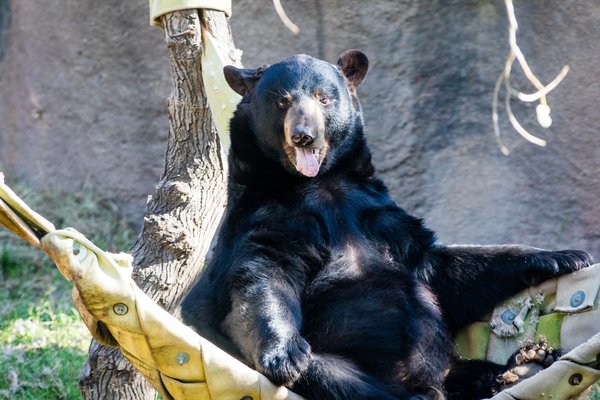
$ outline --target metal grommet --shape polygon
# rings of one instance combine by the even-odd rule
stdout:
[[[581,384],[583,380],[583,376],[581,374],[577,373],[570,376],[568,381],[570,385],[575,386],[579,385]]]
[[[509,325],[513,325],[515,317],[519,314],[518,310],[510,309],[508,309],[503,313],[501,317],[504,323],[508,324]]]
[[[250,396],[246,396],[241,399],[242,400],[252,400],[254,399]]]
[[[186,363],[189,362],[189,358],[190,359],[188,354],[184,352],[180,352],[175,355],[175,361],[181,366]]]
[[[123,315],[127,314],[128,310],[128,306],[126,304],[122,303],[118,303],[113,306],[113,311],[118,315]]]
[[[585,292],[580,290],[573,294],[573,296],[571,298],[570,303],[571,307],[577,307],[583,303],[585,299]]]
[[[80,243],[75,241],[74,242],[72,247],[73,251],[73,254],[79,262],[80,261],[81,261],[86,257],[87,253],[87,248]]]

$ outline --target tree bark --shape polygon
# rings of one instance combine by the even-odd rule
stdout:
[[[179,317],[178,306],[204,265],[205,257],[225,207],[227,170],[226,158],[217,133],[204,89],[201,71],[201,23],[214,35],[226,60],[239,65],[240,52],[234,47],[228,20],[223,12],[208,10],[184,10],[165,15],[162,20],[172,73],[172,95],[167,101],[170,125],[164,172],[153,196],[149,199],[148,210],[141,233],[131,250],[134,260],[133,278],[141,289],[166,310]],[[108,348],[93,341],[89,351],[89,357],[82,373],[79,385],[83,400],[118,399],[154,399],[154,391],[138,371],[131,366],[118,349]]]

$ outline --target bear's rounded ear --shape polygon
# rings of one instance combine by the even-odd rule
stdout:
[[[242,96],[244,96],[252,92],[256,87],[265,70],[268,66],[264,66],[257,69],[242,69],[229,65],[224,67],[223,71],[226,80],[229,85],[234,91]]]
[[[358,50],[348,50],[340,55],[337,64],[340,69],[346,83],[349,88],[352,92],[361,84],[367,75],[368,67],[368,58],[364,53]]]

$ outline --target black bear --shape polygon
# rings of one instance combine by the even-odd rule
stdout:
[[[522,246],[446,246],[436,242],[434,233],[423,226],[422,221],[406,213],[391,200],[382,181],[376,175],[365,138],[362,111],[355,91],[367,74],[368,59],[361,51],[351,50],[341,55],[336,66],[301,54],[259,69],[239,69],[229,66],[224,71],[228,84],[243,97],[230,123],[229,190],[226,218],[221,227],[213,259],[181,306],[184,322],[195,327],[199,333],[273,380],[312,400],[371,399],[435,399],[442,393],[451,398],[479,398],[491,395],[491,384],[507,368],[482,361],[460,363],[454,360],[451,332],[481,317],[502,300],[544,280],[588,266],[592,257],[584,251],[548,251]]]

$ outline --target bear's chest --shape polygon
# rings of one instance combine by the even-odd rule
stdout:
[[[364,242],[364,239],[374,240],[373,229],[376,228],[368,217],[376,210],[381,210],[387,207],[395,205],[386,195],[374,190],[368,186],[353,184],[344,181],[338,182],[323,181],[309,185],[291,196],[286,209],[286,221],[293,225],[300,225],[302,230],[318,226],[321,234],[320,239],[339,252],[346,255],[352,254],[363,257],[368,255],[371,249],[349,245],[350,241]]]
[[[372,279],[377,276],[383,276],[392,271],[399,271],[403,269],[392,254],[389,246],[380,244],[365,242],[361,242],[358,237],[349,240],[344,244],[330,249],[328,259],[321,267],[316,270],[310,283],[307,288],[308,292],[315,293],[320,291],[319,287],[326,286],[337,285],[346,286],[355,281],[364,282]]]

